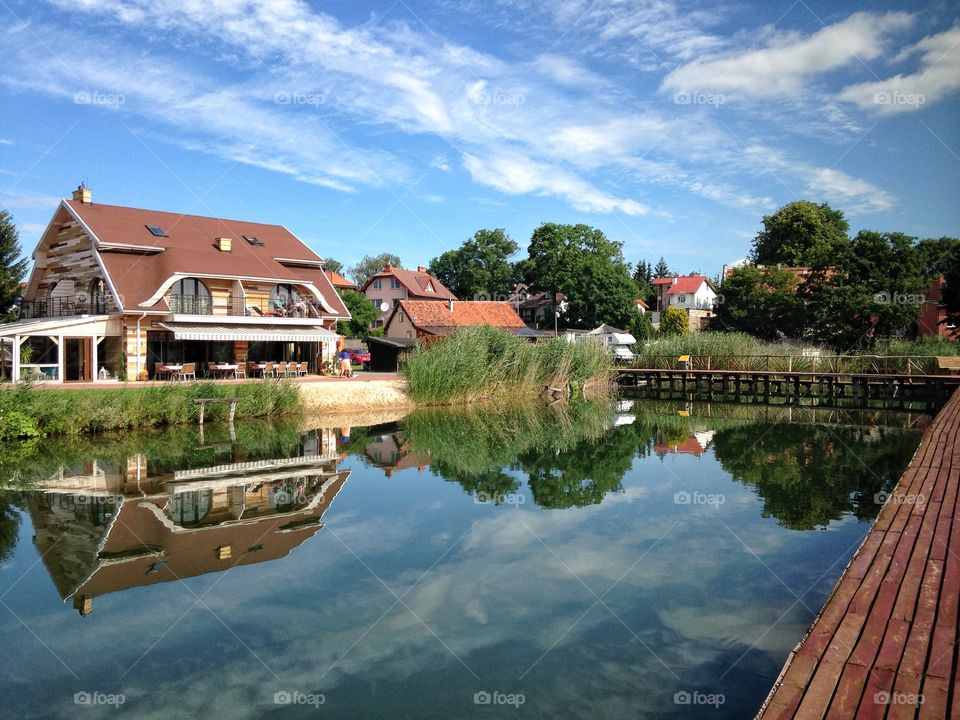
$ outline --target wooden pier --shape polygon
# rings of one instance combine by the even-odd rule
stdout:
[[[960,375],[898,374],[826,372],[794,372],[778,370],[714,370],[692,369],[617,368],[618,383],[623,387],[644,386],[653,390],[671,389],[701,394],[736,397],[753,396],[768,399],[772,397],[810,397],[876,399],[889,398],[947,399],[960,384]]]
[[[958,676],[958,599],[960,595],[960,523],[957,506],[960,481],[960,392],[955,392],[927,430],[915,455],[803,641],[794,649],[758,717],[767,720],[791,718],[960,718],[960,680]]]

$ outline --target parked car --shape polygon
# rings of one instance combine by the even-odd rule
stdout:
[[[365,370],[369,369],[371,357],[370,352],[359,349],[348,349],[350,356],[351,364],[356,365],[361,365]]]

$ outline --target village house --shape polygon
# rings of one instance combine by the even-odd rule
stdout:
[[[942,275],[931,283],[925,295],[917,326],[917,336],[939,337],[953,339],[960,339],[960,327],[954,322],[948,319],[946,306],[943,300],[944,279]]]
[[[355,283],[335,272],[328,270],[324,271],[331,283],[338,292],[341,293],[346,290],[359,291],[359,287]]]
[[[401,300],[410,299],[410,300],[445,301],[457,300],[456,296],[422,266],[418,267],[416,271],[399,268],[387,265],[384,269],[373,276],[360,289],[381,313],[380,318],[374,321],[374,327],[384,327],[389,317],[396,308]]]
[[[686,312],[690,329],[694,331],[705,329],[713,315],[718,296],[713,286],[705,276],[697,275],[658,278],[653,280],[652,284],[657,292],[657,308],[651,317],[653,327],[659,327],[660,315],[669,307],[676,307]]]
[[[401,300],[386,322],[384,334],[386,338],[408,339],[429,338],[449,335],[457,328],[470,326],[483,325],[499,328],[523,337],[537,337],[543,334],[529,329],[511,305],[504,301],[450,301],[443,303],[431,301]]]
[[[525,323],[534,328],[553,328],[555,324],[555,312],[564,305],[567,296],[562,293],[539,292],[535,294],[528,295],[526,299],[519,303],[519,313]]]
[[[62,381],[95,381],[153,377],[158,366],[177,363],[202,374],[209,363],[235,363],[241,373],[251,361],[304,362],[311,373],[336,354],[336,322],[351,316],[324,271],[324,260],[282,226],[93,203],[90,189],[82,186],[59,205],[33,254],[34,265],[19,311],[19,321],[0,326],[0,337],[12,349],[7,376]]]

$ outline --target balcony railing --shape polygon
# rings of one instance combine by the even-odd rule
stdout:
[[[20,305],[19,316],[20,320],[31,319],[72,316],[92,314],[105,314],[113,309],[113,303],[102,297],[94,297],[88,300],[84,295],[76,298],[57,297],[32,300],[23,300]]]
[[[194,315],[216,315],[258,317],[319,318],[325,312],[316,301],[303,299],[292,302],[277,302],[269,300],[254,300],[247,298],[231,297],[225,308],[214,311],[212,300],[205,296],[171,296],[167,301],[172,313]]]

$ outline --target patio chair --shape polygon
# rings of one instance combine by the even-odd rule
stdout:
[[[288,371],[287,362],[279,362],[276,367],[276,376],[282,376],[286,377]]]
[[[271,377],[275,375],[275,364],[268,361],[264,363],[263,377]]]
[[[237,361],[237,367],[235,371],[235,377],[240,378],[246,378],[246,361]]]
[[[182,380],[191,379],[196,380],[196,374],[195,363],[184,363],[176,379]]]
[[[297,377],[304,377],[308,375],[308,362],[304,361],[305,362],[300,362],[297,366]]]

